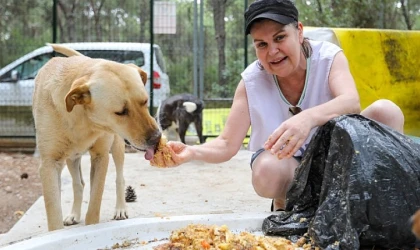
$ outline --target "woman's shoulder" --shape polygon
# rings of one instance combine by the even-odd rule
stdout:
[[[335,57],[334,56],[339,52],[343,50],[338,46],[337,45],[327,41],[323,41],[309,40],[312,50],[312,57],[315,58],[321,58],[319,59]]]
[[[252,75],[254,76],[260,74],[267,74],[267,72],[266,71],[258,60],[255,60],[255,61],[248,65],[247,68],[240,74],[244,77],[245,76]]]
[[[259,86],[260,88],[264,86],[268,86],[272,84],[273,80],[273,76],[266,71],[260,63],[257,60],[252,63],[241,73],[241,77],[243,81],[245,86],[248,88],[255,86]]]
[[[333,48],[342,49],[339,47],[340,46],[329,41],[321,40],[313,40],[309,39],[309,42],[312,48]]]

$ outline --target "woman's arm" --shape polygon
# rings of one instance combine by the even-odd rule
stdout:
[[[250,119],[245,86],[242,80],[241,80],[236,90],[232,106],[222,133],[216,138],[206,143],[199,145],[189,146],[179,142],[172,141],[167,143],[170,148],[169,152],[172,157],[163,163],[161,161],[157,165],[167,167],[184,163],[193,160],[198,160],[210,163],[218,163],[227,161],[233,157],[239,150],[247,133],[250,126]],[[153,158],[150,163],[155,164],[155,162]]]
[[[330,90],[334,98],[331,100],[325,103],[307,110],[313,123],[311,127],[322,126],[328,121],[340,115],[356,113],[359,114],[361,110],[359,96],[353,77],[350,71],[347,59],[343,52],[339,52],[335,57],[332,64],[329,77],[329,84]]]
[[[272,153],[277,155],[279,159],[292,157],[303,144],[309,135],[311,129],[315,127],[324,125],[328,121],[338,116],[353,113],[360,113],[360,106],[359,97],[355,83],[350,71],[347,60],[343,52],[338,52],[335,57],[332,64],[328,81],[330,89],[333,99],[323,104],[305,110],[282,123],[272,134],[265,144],[265,149],[271,149]]]
[[[245,86],[242,80],[241,80],[237,87],[231,109],[224,128],[221,134],[213,140],[201,145],[191,146],[194,153],[193,159],[213,163],[217,163],[226,161],[232,158],[239,150],[250,126],[250,118]]]

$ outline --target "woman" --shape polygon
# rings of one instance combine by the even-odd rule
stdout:
[[[321,126],[331,119],[344,114],[357,113],[387,125],[403,133],[404,117],[398,106],[387,100],[378,100],[360,113],[359,96],[345,56],[341,49],[335,45],[327,42],[310,41],[303,37],[303,25],[298,20],[298,11],[290,0],[260,0],[251,4],[245,13],[246,33],[251,35],[256,52],[257,60],[246,68],[236,90],[231,110],[222,133],[215,139],[202,145],[188,146],[179,142],[168,142],[172,159],[157,157],[150,163],[166,166],[174,166],[193,160],[199,160],[211,163],[218,163],[230,160],[239,150],[250,126],[252,126],[249,149],[254,152],[251,161],[253,187],[258,195],[273,199],[271,211],[285,208],[286,193],[294,176],[294,172],[306,147],[317,127]]]

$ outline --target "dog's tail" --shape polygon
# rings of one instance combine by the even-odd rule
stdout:
[[[159,116],[162,104],[160,103],[158,107],[155,115],[155,119],[158,120],[159,120]]]
[[[194,112],[197,108],[197,104],[193,102],[184,102],[183,105],[188,113],[190,113]]]
[[[64,55],[69,57],[72,56],[82,56],[84,55],[77,51],[59,44],[57,44],[47,43],[47,45],[52,47],[54,51],[58,52]]]

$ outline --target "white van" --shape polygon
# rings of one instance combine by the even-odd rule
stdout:
[[[32,115],[32,98],[34,87],[34,79],[39,69],[50,59],[54,56],[62,56],[61,54],[54,52],[50,46],[44,46],[33,51],[27,54],[6,66],[0,70],[0,137],[30,137],[35,136],[35,132]],[[113,43],[102,42],[98,43],[63,43],[62,45],[72,48],[87,56],[94,58],[102,58],[125,63],[134,63],[148,73],[149,78],[146,84],[146,90],[150,91],[150,43]],[[154,44],[153,77],[153,105],[156,109],[161,101],[170,96],[170,87],[169,78],[167,74],[164,59],[160,47]]]

